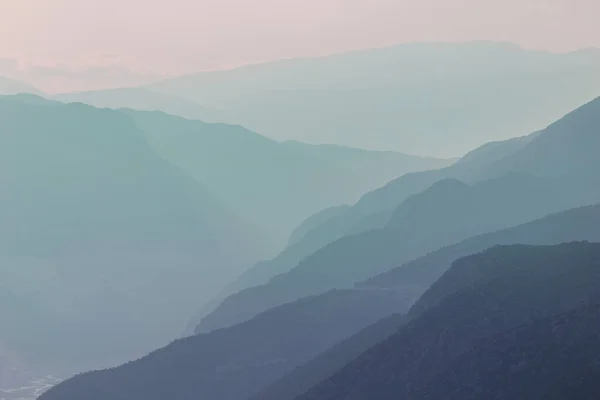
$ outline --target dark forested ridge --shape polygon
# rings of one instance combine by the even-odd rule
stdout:
[[[598,332],[600,328],[600,304],[596,302],[565,313],[526,323],[514,329],[491,337],[478,343],[455,361],[447,370],[435,377],[428,383],[411,394],[410,398],[417,400],[433,399],[464,400],[489,399],[510,400],[518,398],[537,398],[563,400],[570,399],[592,400],[600,397],[600,385],[597,380],[600,375],[600,336]]]
[[[400,397],[411,398],[424,388],[436,384],[436,377],[454,367],[463,356],[484,341],[502,334],[514,349],[531,344],[526,340],[532,335],[509,335],[511,330],[540,319],[548,318],[574,310],[586,304],[594,304],[600,301],[600,244],[577,242],[552,246],[531,246],[517,245],[496,247],[481,253],[457,260],[436,284],[437,289],[449,285],[448,295],[435,305],[421,313],[391,337],[367,351],[333,375],[310,390],[298,399],[395,399]],[[480,381],[460,381],[463,392],[473,398],[485,399],[486,387],[479,387]],[[560,358],[552,361],[548,376],[540,384],[558,380],[572,366],[560,363]],[[494,368],[493,354],[481,352],[481,359],[476,356],[472,361],[488,368]],[[534,370],[526,366],[540,353],[522,353],[525,370],[535,379]],[[590,334],[583,334],[573,346],[585,346]],[[506,380],[506,376],[491,376],[485,369],[480,372],[489,379]],[[583,357],[576,368],[582,369],[591,359]],[[563,329],[577,331],[580,325],[567,326]],[[599,389],[594,387],[585,389],[590,393]],[[510,367],[498,370],[509,374]],[[576,387],[571,389],[572,396],[578,392]],[[541,339],[540,350],[547,344]],[[462,365],[463,370],[470,370],[467,366]],[[488,364],[485,357],[492,357]],[[572,356],[578,358],[580,351]]]

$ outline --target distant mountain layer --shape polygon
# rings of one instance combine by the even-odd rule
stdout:
[[[349,209],[350,206],[344,205],[327,208],[311,216],[302,222],[292,233],[288,243],[288,247],[300,242],[305,235],[313,229],[325,223],[329,220],[338,216]]]
[[[426,189],[438,180],[453,178],[468,182],[477,182],[485,177],[484,172],[499,160],[523,148],[536,137],[538,133],[516,138],[501,142],[489,143],[469,153],[457,162],[446,168],[406,174],[373,191],[366,194],[355,204],[349,207],[345,206],[323,210],[304,221],[293,233],[287,247],[279,254],[270,260],[259,262],[231,283],[214,299],[200,310],[196,317],[192,319],[188,331],[192,332],[204,316],[213,311],[226,297],[245,288],[262,285],[277,275],[288,272],[304,259],[324,247],[344,237],[383,228],[387,225],[395,208],[399,207],[407,198]]]
[[[354,375],[353,359],[362,360],[379,340],[391,341],[404,331],[414,332],[398,359],[413,362],[407,369],[382,367],[383,371],[397,371],[405,377],[398,382],[411,382],[405,393],[415,393],[469,347],[471,342],[486,339],[472,335],[495,335],[529,320],[571,310],[560,307],[579,306],[581,299],[591,296],[598,282],[583,269],[575,271],[571,280],[565,278],[566,267],[585,268],[588,259],[575,257],[599,251],[597,245],[576,244],[551,247],[512,246],[495,248],[478,256],[469,256],[492,246],[509,243],[552,244],[574,240],[597,240],[600,236],[597,206],[580,208],[544,217],[547,213],[600,200],[596,159],[579,144],[594,145],[597,101],[585,106],[546,130],[516,143],[500,143],[479,151],[456,166],[479,165],[475,184],[466,184],[456,179],[442,179],[424,191],[408,198],[390,212],[384,228],[342,238],[305,259],[289,272],[278,276],[265,285],[243,291],[227,299],[205,323],[217,322],[229,327],[176,342],[141,360],[116,369],[84,375],[58,386],[51,392],[54,398],[79,398],[84,392],[100,399],[122,396],[129,398],[174,395],[158,390],[162,388],[181,388],[178,396],[197,396],[202,389],[206,397],[237,399],[241,394],[280,400],[292,399],[315,385],[308,393],[321,397],[354,395],[354,391],[346,392],[345,381],[357,386],[357,399],[382,390],[376,374],[374,384],[363,390],[361,375]],[[394,295],[406,300],[423,292],[443,274],[442,278],[410,309],[408,326],[392,317],[361,331],[363,309],[355,304],[374,304],[367,313],[380,318],[405,310],[385,296]],[[217,369],[208,354],[226,354],[233,349],[236,369]],[[436,312],[435,316],[420,322],[460,292],[465,291],[465,300]],[[488,315],[496,317],[485,330],[470,333],[467,328],[486,320]],[[366,279],[419,256],[424,256],[372,281]],[[547,290],[523,300],[539,282],[550,282]],[[411,351],[414,342],[424,349],[433,349],[421,365],[419,356],[424,352]],[[552,153],[561,161],[549,171],[543,164]],[[330,321],[311,332],[298,328],[323,320]],[[232,344],[256,337],[252,332],[259,333],[259,339],[241,349]],[[224,342],[206,344],[197,352],[193,348],[207,338],[218,338]],[[538,278],[528,276],[523,265],[533,265],[541,274]],[[540,267],[558,264],[559,275],[543,275],[547,271]],[[444,335],[440,350],[435,345],[449,325],[451,329],[449,340]],[[498,290],[484,292],[487,284],[498,280]],[[508,306],[506,320],[496,308],[499,304]],[[325,338],[332,339],[318,351],[315,346]],[[527,161],[517,163],[503,160],[517,156]],[[393,354],[396,344],[380,354]],[[334,336],[327,336],[333,326],[339,327]],[[489,163],[476,163],[479,156],[488,159]],[[169,380],[155,384],[156,375]],[[430,326],[438,330],[430,334],[423,330]],[[173,374],[152,373],[167,370],[178,371]],[[476,285],[483,279],[487,279],[480,291]],[[445,272],[455,259],[466,256]],[[310,237],[309,232],[291,249]],[[470,237],[461,243],[433,251]],[[338,304],[339,308],[328,308],[325,304]],[[212,320],[220,315],[231,320]],[[541,218],[514,228],[510,226]],[[312,332],[318,332],[319,341],[313,339]],[[455,350],[456,337],[463,340]],[[472,303],[477,307],[471,312],[467,306]],[[537,154],[532,159],[519,154]],[[466,311],[464,320],[457,309]],[[286,348],[294,351],[281,356]],[[494,275],[506,270],[508,275]],[[317,296],[302,300],[311,293]],[[391,333],[400,326],[399,334]],[[328,387],[332,373],[332,389]]]
[[[485,399],[490,398],[525,398],[542,393],[544,398],[594,398],[600,391],[597,379],[590,379],[598,373],[597,359],[584,349],[589,345],[592,352],[597,346],[597,306],[600,302],[600,244],[572,243],[541,247],[517,245],[499,247],[456,261],[450,269],[430,290],[447,292],[440,302],[418,314],[395,334],[367,351],[297,399],[304,400],[333,400],[419,398],[435,399],[456,398]],[[563,378],[574,376],[575,381]]]
[[[302,240],[285,251],[268,265],[264,264],[252,270],[253,277],[264,278],[267,265],[273,275],[269,282],[248,288],[228,297],[211,313],[202,320],[197,331],[204,332],[241,322],[271,307],[334,288],[344,288],[442,247],[456,243],[472,236],[505,228],[534,220],[550,213],[600,202],[600,160],[592,149],[600,148],[600,135],[597,128],[600,124],[600,98],[587,104],[520,144],[515,153],[513,145],[505,157],[490,157],[490,162],[460,161],[446,170],[432,171],[405,176],[381,189],[363,198],[362,202],[370,202],[380,209],[394,204],[394,199],[405,194],[395,188],[426,186],[431,179],[441,179],[425,190],[406,199],[392,211],[383,210],[386,215],[381,226],[370,227],[364,232],[349,234],[328,244],[315,229],[306,233]],[[339,214],[325,224],[335,230],[355,216],[366,215],[360,211],[363,206],[360,202],[347,211]],[[456,179],[442,179],[447,174],[459,174],[462,168],[476,170],[476,184],[468,185]],[[280,275],[273,274],[276,267]]]
[[[148,144],[144,134],[125,113],[78,104],[66,105],[31,96],[12,96],[0,98],[0,267],[0,284],[11,293],[11,306],[0,305],[0,336],[26,360],[38,366],[85,368],[109,365],[144,354],[169,340],[181,331],[197,306],[214,294],[219,286],[230,280],[259,257],[260,241],[254,230],[197,181],[159,156]]]
[[[190,100],[142,88],[123,88],[110,90],[55,95],[53,99],[68,103],[79,102],[99,107],[121,109],[132,116],[138,126],[144,131],[155,150],[172,163],[182,168],[227,202],[229,206],[256,225],[261,227],[266,241],[273,243],[272,250],[278,252],[285,244],[290,232],[306,218],[325,208],[354,202],[363,194],[408,172],[439,168],[451,164],[452,160],[418,157],[392,152],[373,152],[337,146],[315,146],[294,142],[277,142],[238,126],[206,123],[214,120],[213,112]],[[143,112],[139,111],[161,111],[165,112]]]
[[[285,245],[292,229],[299,225],[307,217],[325,208],[354,202],[364,193],[389,182],[404,173],[448,166],[452,161],[411,156],[392,152],[373,152],[337,146],[316,146],[293,142],[276,142],[241,127],[222,124],[209,124],[199,121],[187,120],[158,112],[143,112],[126,110],[136,124],[145,134],[153,148],[167,160],[179,166],[220,197],[234,210],[257,226],[261,227],[270,242],[274,243],[273,250],[278,250]]]
[[[454,260],[483,251],[488,248],[500,245],[507,245],[516,243],[532,245],[552,245],[574,241],[587,241],[600,242],[600,204],[572,209],[552,214],[531,222],[497,231],[476,236],[453,245],[444,247],[436,251],[357,284],[358,287],[384,288],[399,287],[405,285],[417,285],[428,287],[444,274]],[[421,297],[415,306],[411,309],[411,313],[427,308],[439,301],[439,297],[432,297],[432,291]]]
[[[289,272],[276,276],[264,285],[245,289],[226,299],[215,311],[204,318],[198,327],[199,332],[211,330],[241,322],[271,307],[335,288],[344,288],[440,248],[463,240],[469,237],[537,219],[549,213],[600,201],[600,180],[577,182],[578,177],[561,180],[539,179],[516,176],[508,176],[484,182],[471,187],[456,181],[441,181],[428,190],[408,200],[398,208],[392,220],[385,228],[343,238],[323,248],[301,261]]]
[[[393,150],[446,157],[460,155],[486,142],[501,140],[538,130],[600,94],[600,51],[578,52],[563,54],[525,50],[511,44],[486,42],[457,43],[416,43],[310,59],[295,59],[247,66],[226,71],[206,72],[172,79],[147,86],[151,90],[193,100],[207,108],[219,110],[215,115],[216,120],[240,124],[273,138],[285,140],[290,139],[313,143],[333,143],[363,148]]]
[[[39,90],[29,85],[19,81],[5,77],[0,76],[0,95],[13,95],[23,93],[38,94],[42,94]]]
[[[81,92],[65,93],[52,96],[53,100],[69,103],[78,102],[88,104],[96,107],[118,109],[127,108],[144,111],[162,111],[166,113],[186,118],[211,122],[214,117],[214,111],[208,110],[191,100],[153,91],[145,88],[120,88],[115,89]]]

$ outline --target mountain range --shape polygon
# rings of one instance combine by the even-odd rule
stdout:
[[[412,302],[390,302],[391,289],[360,296],[347,291],[336,291],[275,308],[247,322],[225,329],[180,340],[140,360],[115,369],[80,375],[51,390],[42,399],[69,399],[82,397],[97,399],[150,399],[171,396],[182,399],[195,398],[199,395],[227,399],[292,399],[315,384],[314,392],[330,385],[326,378],[340,368],[338,375],[344,374],[357,363],[353,358],[366,351],[358,360],[368,356],[370,347],[377,349],[409,330],[407,335],[418,335],[426,345],[437,337],[437,331],[454,323],[467,330],[471,321],[478,320],[486,307],[498,307],[493,298],[486,302],[471,304],[467,300],[451,301],[464,290],[468,295],[487,296],[469,282],[488,288],[490,282],[509,277],[491,275],[517,273],[509,279],[520,278],[520,286],[511,291],[503,286],[491,289],[496,296],[524,296],[541,281],[553,280],[555,284],[527,302],[512,301],[513,308],[505,311],[519,322],[535,312],[542,316],[562,312],[578,305],[579,299],[597,298],[596,281],[598,264],[598,245],[575,244],[544,247],[518,246],[499,247],[455,262],[450,269],[424,296],[440,298],[439,302],[428,307],[415,305],[407,318],[393,312],[405,312]],[[338,342],[351,331],[357,332],[368,314],[375,320],[385,314],[389,316],[342,341],[296,369],[289,368],[325,349],[324,343]],[[576,263],[580,273],[570,280],[558,279],[556,274],[570,273],[568,260],[575,255],[591,258],[588,264]],[[483,269],[473,278],[454,278],[455,270],[464,275],[464,266]],[[440,307],[446,315],[435,325],[430,320],[418,322]],[[473,313],[470,320],[457,319],[445,307],[460,307],[464,314]],[[396,354],[388,346],[377,352],[381,354]],[[548,272],[530,271],[533,266],[547,268]],[[548,265],[548,260],[554,260],[553,266],[563,266],[557,271]],[[407,291],[397,291],[394,296],[407,296]],[[575,246],[591,246],[588,253]],[[513,258],[505,260],[497,255],[505,253]],[[354,377],[350,382],[360,386],[361,380]],[[376,299],[375,293],[382,299],[373,303],[367,298]],[[432,326],[433,333],[419,333]],[[377,371],[374,379],[380,379],[381,372]],[[287,375],[268,385],[287,371]],[[548,296],[555,296],[554,301],[547,301]],[[342,386],[345,390],[348,384],[342,380]],[[594,238],[600,237],[597,227]],[[402,338],[410,344],[415,340]],[[251,397],[262,386],[262,391]],[[318,393],[326,398],[331,395]],[[365,398],[363,393],[356,398]]]
[[[114,369],[80,375],[50,390],[41,399],[95,398],[100,399],[144,399],[171,396],[184,399],[198,397],[251,400],[397,398],[427,398],[437,386],[458,385],[463,393],[471,393],[477,381],[465,383],[452,378],[456,363],[462,357],[471,357],[476,365],[482,365],[482,379],[492,380],[492,375],[483,376],[488,367],[493,369],[493,338],[499,337],[509,353],[519,355],[513,348],[527,342],[510,342],[510,332],[524,325],[524,332],[545,332],[536,323],[550,318],[552,327],[573,312],[573,318],[592,309],[598,300],[600,245],[580,241],[600,241],[600,206],[584,206],[561,212],[572,204],[600,201],[592,153],[579,143],[591,145],[597,140],[596,119],[599,115],[597,99],[562,119],[501,158],[490,161],[490,177],[470,186],[456,179],[442,179],[424,191],[408,198],[392,213],[385,228],[342,238],[305,259],[289,272],[276,277],[266,285],[243,291],[230,299],[241,299],[233,316],[239,318],[242,304],[251,308],[244,321],[234,321],[224,328],[208,328],[196,335],[175,342],[142,359]],[[552,152],[561,163],[543,167]],[[335,219],[347,208],[323,212]],[[473,370],[457,368],[465,377]],[[470,351],[481,342],[483,350]],[[496,176],[501,165],[506,173]]]
[[[48,393],[49,398],[77,398],[83,395],[90,399],[159,399],[170,397],[184,400],[197,398],[244,399],[253,394],[261,387],[273,381],[354,332],[397,310],[407,310],[416,298],[415,294],[364,290],[333,291],[323,296],[303,299],[297,302],[272,309],[248,322],[229,328],[182,339],[139,360],[112,370],[99,371],[74,377],[63,389]]]
[[[15,302],[1,318],[17,318],[19,323],[3,323],[0,335],[21,357],[43,368],[48,364],[73,365],[109,365],[143,354],[165,342],[185,325],[186,308],[210,296],[210,292],[235,276],[249,263],[259,258],[261,245],[253,227],[230,210],[193,178],[163,159],[149,146],[143,133],[127,115],[109,110],[102,110],[79,104],[65,105],[30,96],[0,98],[0,211],[0,271],[2,286],[7,288]],[[181,309],[181,314],[169,312],[173,307]],[[167,295],[174,286],[177,292]],[[108,327],[119,326],[118,332]]]
[[[491,158],[475,167],[478,174],[477,184],[469,185],[453,178],[442,179],[450,173],[457,173],[464,164],[460,162],[443,170],[406,175],[371,194],[367,195],[353,207],[325,222],[326,230],[338,230],[340,217],[347,223],[355,213],[355,226],[367,219],[366,229],[359,233],[355,229],[338,239],[324,240],[319,227],[306,234],[301,243],[294,244],[269,264],[257,266],[253,276],[259,276],[268,267],[274,275],[265,283],[244,289],[224,299],[218,307],[202,319],[196,331],[203,332],[241,322],[271,307],[334,288],[343,288],[437,249],[478,234],[505,228],[537,219],[547,214],[584,205],[594,204],[600,201],[600,182],[596,172],[600,166],[594,151],[600,144],[600,138],[596,128],[600,122],[600,98],[576,110],[526,141],[520,139],[522,148],[498,160]],[[389,208],[408,191],[398,191],[397,187],[427,187],[432,178],[441,179],[425,190],[405,199],[393,210],[370,208],[371,216],[360,212],[365,202],[376,203],[371,198],[378,196],[377,202]],[[304,242],[318,245],[309,247],[307,254],[300,250]],[[373,215],[384,223],[379,226],[372,224]],[[511,152],[515,147],[511,141]]]
[[[458,179],[465,182],[477,182],[480,176],[480,172],[504,157],[519,150],[536,137],[538,132],[530,135],[501,142],[492,142],[470,152],[451,166],[440,169],[406,174],[371,192],[366,193],[358,202],[351,206],[340,206],[323,210],[307,219],[295,229],[286,248],[274,258],[260,262],[247,270],[220,292],[220,294],[202,308],[191,321],[187,330],[192,333],[201,320],[229,296],[244,289],[265,284],[272,278],[289,271],[305,258],[322,248],[345,236],[362,233],[374,229],[385,228],[394,209],[398,207],[409,197],[426,189],[437,181],[445,179]]]
[[[183,117],[183,118],[200,120],[206,122],[212,122],[215,111],[206,109],[201,106],[194,101],[179,97],[153,91],[149,89],[136,87],[121,88],[81,92],[72,92],[57,94],[49,97],[53,100],[68,103],[80,102],[100,108],[111,108],[116,109],[127,108],[142,111],[162,111],[171,115]]]
[[[100,107],[157,110],[192,119],[241,125],[277,140],[291,140],[319,144],[333,144],[373,150],[387,150],[449,158],[459,156],[476,147],[491,141],[499,141],[541,129],[571,110],[597,96],[600,89],[600,50],[594,49],[561,54],[523,49],[514,44],[476,41],[463,43],[412,43],[384,48],[356,51],[324,57],[283,60],[211,72],[203,72],[136,87],[59,94],[53,98],[61,101],[81,102]]]
[[[384,48],[359,51],[319,58],[293,59],[247,66],[224,71],[206,72],[171,79],[147,86],[150,90],[192,100],[207,108],[217,110],[216,121],[238,123],[272,138],[283,140],[293,139],[311,143],[333,143],[362,148],[391,150],[444,157],[455,157],[487,142],[507,139],[540,129],[582,104],[596,97],[600,91],[600,50],[560,54],[525,50],[513,44],[480,41],[463,43],[412,43]]]
[[[142,112],[126,110],[146,136],[153,148],[167,160],[179,166],[226,202],[228,206],[262,229],[268,235],[268,242],[273,244],[274,250],[278,250],[285,245],[292,230],[309,216],[327,207],[354,202],[365,192],[376,188],[408,172],[437,168],[451,164],[453,160],[418,157],[392,152],[374,152],[338,146],[317,146],[294,142],[277,142],[238,126],[211,124],[179,118],[160,112]]]
[[[441,301],[430,308],[425,308],[395,334],[370,349],[297,399],[354,399],[437,398],[448,390],[451,398],[512,398],[511,394],[520,397],[529,394],[546,398],[591,398],[600,391],[597,380],[590,379],[598,373],[597,357],[584,350],[589,344],[594,350],[599,338],[593,333],[597,326],[600,268],[600,245],[589,243],[570,243],[543,247],[516,245],[498,247],[458,260],[428,291],[440,295]],[[576,375],[575,382],[564,379]]]
[[[215,400],[510,399],[519,398],[594,399],[600,394],[597,328],[600,308],[600,98],[593,99],[600,91],[600,52],[592,50],[560,54],[530,51],[500,42],[411,44],[311,59],[295,59],[186,76],[143,86],[49,96],[19,82],[0,79],[0,107],[0,400],[41,395],[40,400],[99,400],[208,399]]]
[[[388,291],[395,290],[400,293],[417,291],[422,294],[416,304],[411,307],[409,315],[397,314],[384,318],[329,349],[295,370],[264,388],[251,400],[293,400],[331,375],[365,351],[392,335],[410,318],[440,303],[451,291],[432,292],[426,290],[445,273],[455,260],[475,254],[496,246],[518,243],[532,245],[555,245],[566,242],[585,241],[600,242],[600,205],[596,205],[560,212],[526,224],[470,238],[460,243],[443,248],[392,270],[386,273],[356,284],[357,288]]]
[[[163,94],[144,88],[123,88],[111,90],[54,95],[50,98],[67,103],[82,103],[119,110],[129,114],[144,132],[153,148],[167,160],[183,169],[202,183],[212,192],[219,196],[233,209],[261,229],[267,243],[272,243],[272,252],[276,252],[285,246],[291,231],[307,217],[326,208],[354,202],[362,195],[408,172],[433,169],[452,164],[456,160],[416,156],[390,151],[369,151],[334,145],[309,145],[295,141],[277,142],[242,127],[219,123],[211,123],[210,111],[201,108],[192,101]]]
[[[216,295],[218,289],[260,259],[286,243],[293,226],[323,207],[353,200],[364,191],[410,170],[434,167],[451,161],[415,157],[389,152],[371,152],[334,146],[314,146],[297,143],[279,143],[238,127],[184,119],[159,112],[101,109],[78,103],[64,104],[28,94],[0,97],[0,123],[4,129],[0,139],[0,276],[10,298],[0,316],[7,322],[0,331],[0,336],[11,351],[41,372],[81,370],[113,365],[142,355],[178,336],[197,307]],[[42,329],[47,333],[41,338],[34,334]]]

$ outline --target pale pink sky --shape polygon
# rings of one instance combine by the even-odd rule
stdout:
[[[123,67],[139,72],[163,75],[173,75],[201,70],[229,67],[246,63],[292,57],[322,55],[353,49],[383,46],[410,41],[461,41],[479,39],[516,42],[526,48],[563,51],[589,47],[600,47],[600,0],[0,0],[0,58],[17,58],[22,66],[45,65],[75,68],[103,65]]]

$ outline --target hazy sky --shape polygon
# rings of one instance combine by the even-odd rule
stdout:
[[[74,69],[102,66],[123,67],[138,72],[162,75],[173,75],[201,70],[225,68],[251,62],[299,56],[322,55],[351,49],[382,46],[411,41],[458,41],[481,39],[516,42],[525,47],[561,51],[590,47],[600,47],[600,0],[0,0],[0,58],[18,58],[21,67],[37,65]]]

